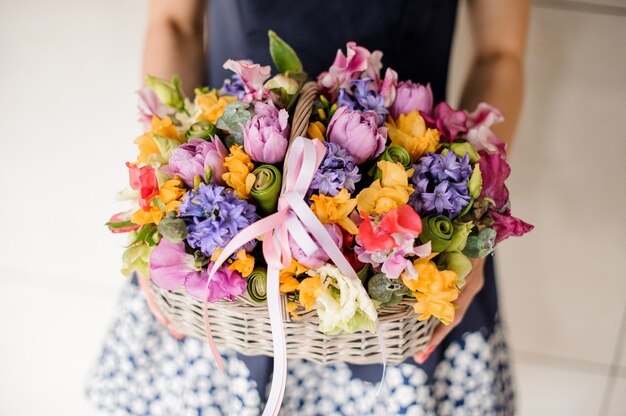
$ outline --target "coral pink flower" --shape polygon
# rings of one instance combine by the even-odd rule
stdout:
[[[140,168],[133,164],[127,162],[126,164],[129,169],[129,175],[130,185],[132,189],[139,190],[140,195],[139,202],[140,207],[145,210],[150,210],[149,206],[151,199],[159,193],[158,182],[154,169],[149,166],[144,166]]]
[[[422,222],[420,217],[410,205],[402,205],[399,207],[391,210],[384,215],[381,221],[380,227],[387,233],[391,235],[396,234],[400,234],[404,236],[410,236],[411,238],[415,238],[422,232]]]

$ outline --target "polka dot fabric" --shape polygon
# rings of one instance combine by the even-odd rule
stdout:
[[[225,415],[256,416],[262,413],[263,404],[256,384],[244,362],[232,351],[222,351],[225,363],[225,375],[220,374],[207,347],[195,338],[175,339],[153,319],[138,288],[130,284],[124,291],[101,355],[89,378],[86,392],[89,399],[110,415],[139,416],[221,416]],[[419,366],[407,364],[389,367],[381,395],[376,396],[377,384],[354,378],[348,364],[321,366],[301,360],[289,362],[287,384],[281,415],[323,416],[374,415],[426,415],[430,416],[465,415],[513,415],[513,397],[506,345],[500,328],[497,324],[495,331],[487,337],[479,332],[471,332],[449,345],[431,377]]]

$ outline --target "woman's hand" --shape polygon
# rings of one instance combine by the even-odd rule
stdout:
[[[414,355],[414,360],[419,364],[423,364],[428,358],[432,352],[439,344],[462,320],[469,306],[474,298],[482,288],[484,283],[484,270],[485,258],[481,259],[470,259],[472,263],[472,269],[466,278],[466,284],[461,290],[459,297],[456,302],[458,306],[455,312],[455,317],[453,321],[450,325],[439,324],[434,331],[429,344],[425,349]]]

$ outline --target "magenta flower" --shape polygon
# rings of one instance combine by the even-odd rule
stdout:
[[[177,244],[171,242],[166,238],[161,238],[156,248],[154,248],[150,256],[150,276],[152,281],[159,287],[168,290],[175,290],[183,286],[189,277],[195,275],[203,273],[195,264],[194,256],[185,252],[185,245],[182,241]]]
[[[325,92],[334,92],[343,87],[349,87],[349,82],[353,79],[359,78],[362,72],[368,69],[368,60],[371,54],[370,51],[363,47],[357,46],[355,42],[348,42],[346,46],[347,52],[345,56],[341,50],[338,50],[334,61],[329,70],[320,74],[317,80],[320,89]]]
[[[510,174],[510,167],[500,154],[492,154],[481,151],[479,153],[481,157],[478,162],[482,176],[482,190],[479,199],[489,198],[493,200],[495,204],[495,209],[499,210],[505,205],[509,197],[509,192],[504,182]]]
[[[387,129],[384,127],[378,127],[378,117],[376,113],[372,111],[366,111],[362,112],[351,110],[346,107],[340,107],[334,114],[329,123],[327,131],[327,135],[329,142],[336,143],[348,151],[348,152],[355,160],[357,164],[361,164],[380,155],[384,150],[387,137]]]
[[[137,106],[139,115],[139,120],[143,125],[145,129],[149,129],[151,125],[153,116],[156,116],[161,119],[167,115],[168,111],[168,107],[162,104],[155,92],[150,87],[144,87],[136,92],[138,93],[139,99]]]
[[[393,103],[391,107],[391,113],[395,120],[398,118],[400,114],[408,114],[412,111],[419,111],[419,112],[427,115],[431,113],[433,105],[433,95],[430,83],[425,86],[409,81],[400,82],[397,88],[395,101]]]
[[[223,68],[234,72],[241,77],[241,79],[245,87],[246,93],[242,100],[245,102],[252,102],[252,100],[260,100],[268,94],[268,92],[263,86],[264,82],[271,76],[271,66],[261,66],[258,64],[254,64],[246,60],[239,60],[237,61],[229,59],[224,63]]]
[[[234,300],[236,296],[243,294],[246,290],[247,282],[237,271],[229,270],[225,264],[219,269],[212,278],[207,292],[207,288],[208,272],[204,272],[200,274],[190,276],[185,285],[188,293],[192,296],[198,299],[205,299],[209,302],[215,302],[223,299]],[[208,267],[209,271],[213,266],[212,262]]]
[[[292,256],[298,262],[306,267],[315,269],[324,265],[329,259],[329,257],[323,249],[319,245],[316,251],[312,254],[308,256],[305,253],[300,247],[295,239],[290,234],[289,239],[289,243]],[[343,245],[343,236],[340,227],[335,224],[323,224],[324,228],[328,231],[336,245],[340,250]]]
[[[244,141],[244,151],[254,160],[260,162],[273,164],[284,160],[288,144],[289,128],[287,111],[283,109],[277,110],[272,103],[266,104],[258,101],[255,105],[255,114],[245,127],[243,131]]]
[[[172,243],[166,238],[162,238],[157,246],[152,252],[150,258],[150,276],[152,280],[158,287],[168,290],[175,290],[184,286],[189,294],[198,299],[204,299],[210,302],[214,302],[224,298],[232,300],[246,290],[246,282],[238,272],[223,267],[218,270],[210,282],[207,294],[208,271],[195,264],[194,256],[185,252],[185,243],[181,241],[177,244]],[[213,264],[209,264],[209,271]]]
[[[199,138],[192,138],[186,143],[172,150],[166,171],[173,176],[178,175],[186,185],[192,188],[194,187],[194,177],[199,176],[204,180],[208,167],[211,172],[211,182],[216,184],[225,185],[221,175],[227,171],[224,165],[224,160],[228,155],[227,149],[218,137],[214,136],[210,142]]]
[[[520,236],[531,231],[534,227],[534,226],[510,215],[510,210],[507,208],[504,213],[500,213],[491,209],[489,213],[494,220],[493,224],[491,226],[496,232],[496,244],[511,236]]]
[[[467,113],[462,110],[455,111],[446,102],[440,102],[434,109],[431,115],[422,114],[428,122],[435,125],[445,139],[446,138],[451,142],[460,133],[466,133],[467,129],[466,125],[467,119]]]

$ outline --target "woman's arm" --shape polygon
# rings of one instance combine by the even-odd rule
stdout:
[[[524,71],[523,64],[530,6],[530,0],[468,0],[471,25],[475,47],[475,58],[465,85],[461,101],[461,108],[472,109],[481,101],[487,102],[502,111],[506,119],[504,123],[494,126],[493,130],[496,135],[509,144],[512,142],[522,104]]]
[[[204,37],[206,17],[206,0],[152,0],[150,4],[149,19],[144,49],[143,76],[147,74],[170,80],[174,75],[180,76],[183,90],[187,95],[191,95],[194,87],[202,85],[205,81],[206,58]]]
[[[476,48],[476,55],[462,97],[461,108],[472,109],[481,101],[487,102],[503,111],[506,119],[504,123],[494,126],[494,134],[511,144],[522,103],[523,81],[523,62],[530,0],[469,0],[471,24]],[[413,358],[421,365],[434,349],[462,320],[469,306],[484,284],[484,259],[472,259],[472,270],[466,278],[466,283],[457,301],[457,308],[454,321],[449,325],[439,325],[435,330],[428,347]]]

